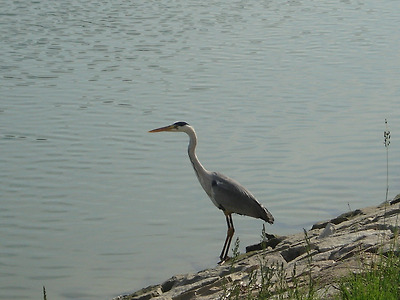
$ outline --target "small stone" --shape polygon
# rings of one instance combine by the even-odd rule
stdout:
[[[394,199],[390,201],[390,205],[393,205],[400,202],[400,194],[398,194],[393,198]]]
[[[325,238],[329,236],[334,234],[336,232],[336,228],[335,228],[334,224],[330,223],[328,223],[325,228],[318,237],[320,239]]]

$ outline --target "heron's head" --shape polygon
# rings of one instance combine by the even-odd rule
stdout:
[[[152,133],[155,132],[160,132],[164,131],[173,132],[187,132],[188,129],[191,128],[189,124],[185,122],[179,121],[181,122],[176,122],[171,125],[170,125],[148,131]]]

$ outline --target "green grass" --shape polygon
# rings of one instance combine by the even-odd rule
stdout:
[[[390,253],[389,257],[382,256],[378,259],[380,260],[376,265],[364,268],[363,272],[359,274],[354,274],[341,280],[340,287],[340,293],[337,299],[348,300],[361,300],[365,299],[378,300],[396,300],[400,299],[400,261],[398,257]]]
[[[400,261],[398,245],[398,232],[396,229],[390,246],[390,250],[385,253],[382,251],[378,254],[376,259],[369,264],[363,263],[361,272],[357,274],[353,274],[340,280],[340,292],[337,299],[344,300],[361,300],[365,299],[378,300],[396,300],[400,299]],[[382,244],[382,249],[384,248]]]

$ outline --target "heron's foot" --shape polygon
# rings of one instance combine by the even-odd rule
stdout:
[[[227,256],[227,258],[226,256],[223,260],[222,257],[220,262],[218,262],[218,265],[222,265],[221,266],[225,264],[225,262],[229,261],[231,258],[232,257]]]

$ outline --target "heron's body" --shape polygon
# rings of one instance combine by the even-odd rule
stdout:
[[[216,207],[223,211],[227,219],[228,231],[226,240],[220,256],[221,261],[225,261],[228,253],[234,230],[231,214],[235,213],[261,219],[272,224],[274,219],[270,212],[261,204],[257,200],[246,188],[236,181],[218,172],[211,172],[205,169],[198,159],[195,151],[197,144],[197,137],[193,128],[185,122],[177,122],[172,125],[152,130],[149,132],[159,132],[163,131],[180,132],[186,132],[189,136],[188,154],[196,175],[201,185]]]
[[[272,224],[274,219],[268,210],[261,204],[257,200],[246,188],[236,181],[220,173],[213,173],[212,190],[212,195],[211,200],[217,202],[217,207],[227,213],[234,213],[261,219]]]

